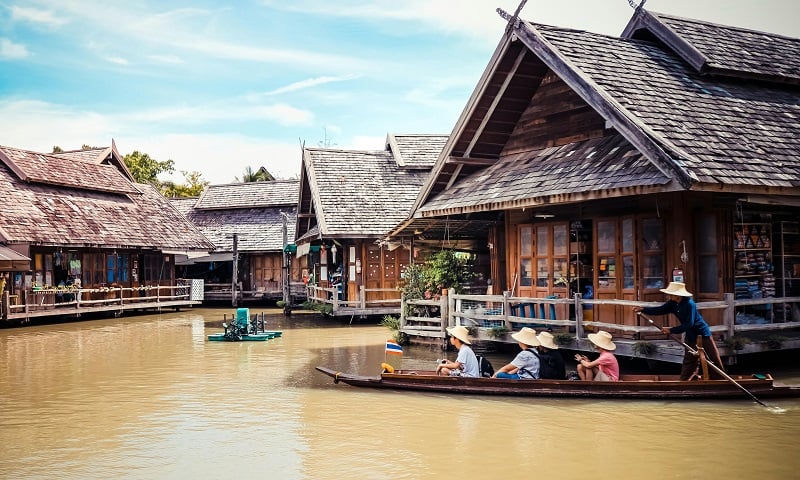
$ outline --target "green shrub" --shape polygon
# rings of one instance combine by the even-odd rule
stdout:
[[[498,339],[501,338],[509,332],[508,328],[504,326],[496,326],[488,329],[487,334],[489,337]]]
[[[726,338],[724,342],[727,347],[737,351],[743,350],[747,344],[751,343],[750,339],[746,337],[734,335],[734,336]]]
[[[563,333],[558,333],[554,335],[554,341],[557,345],[561,346],[565,346],[569,345],[573,342],[574,338],[572,334],[561,332]]]
[[[646,341],[636,341],[633,346],[633,352],[635,355],[644,356],[650,355],[654,353],[656,349],[655,345],[650,342]]]
[[[778,335],[770,335],[764,338],[768,348],[773,350],[777,350],[781,348],[783,344],[788,338]]]

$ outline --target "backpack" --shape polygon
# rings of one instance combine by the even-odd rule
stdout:
[[[480,355],[476,355],[478,361],[480,374],[481,377],[493,377],[495,370],[491,363],[485,357]]]
[[[559,362],[552,356],[560,354],[557,352],[549,352],[545,354],[541,354],[533,348],[527,349],[532,352],[540,361],[539,378],[544,379],[554,379],[563,380],[565,377],[565,373],[563,365],[559,365]]]

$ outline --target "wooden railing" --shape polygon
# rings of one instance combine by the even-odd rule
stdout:
[[[397,289],[391,288],[384,288],[368,289],[362,286],[359,289],[357,298],[352,300],[346,300],[340,299],[340,290],[336,287],[321,287],[313,285],[307,285],[307,297],[309,301],[328,304],[332,305],[334,315],[340,309],[344,308],[366,310],[371,308],[388,307],[395,307],[399,308],[401,303],[400,293]],[[384,296],[387,292],[397,296],[397,298],[379,299],[366,299],[371,294],[377,294],[377,296]]]
[[[132,288],[124,287],[65,289],[60,288],[25,291],[22,302],[15,298],[13,303],[8,292],[4,293],[0,307],[3,316],[16,313],[25,313],[44,310],[64,310],[96,307],[119,306],[128,304],[145,302],[154,303],[181,300],[191,300],[191,285],[162,286],[158,285]]]
[[[508,295],[449,295],[445,294],[438,300],[406,300],[401,307],[401,328],[404,332],[428,335],[434,332],[443,336],[445,328],[457,325],[487,329],[495,327],[504,327],[510,331],[529,326],[536,328],[573,327],[577,338],[585,338],[585,327],[620,331],[636,336],[642,333],[655,332],[651,325],[628,325],[584,319],[584,310],[597,305],[611,305],[631,307],[660,305],[660,302],[644,302],[620,300],[606,300],[584,299],[577,295],[573,298],[546,298],[512,297]],[[800,297],[767,298],[755,300],[736,300],[733,294],[725,294],[723,301],[697,302],[698,310],[723,309],[723,324],[710,327],[713,332],[723,332],[729,338],[740,332],[762,330],[780,330],[800,327],[800,321],[795,319],[789,321],[758,324],[736,324],[735,315],[737,307],[761,305],[800,305]],[[574,318],[556,318],[557,305],[573,306]],[[537,315],[519,315],[526,308],[535,308]]]

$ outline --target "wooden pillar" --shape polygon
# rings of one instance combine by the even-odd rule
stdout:
[[[505,327],[510,331],[512,330],[512,325],[509,316],[510,306],[509,297],[511,292],[507,290],[503,292],[503,319]]]
[[[583,320],[583,308],[581,295],[577,292],[574,297],[575,299],[575,306],[576,328],[576,339],[582,339],[584,335]]]
[[[727,329],[727,338],[732,338],[735,334],[735,315],[734,298],[735,298],[733,293],[725,293],[723,298],[727,305],[723,313],[723,323]]]

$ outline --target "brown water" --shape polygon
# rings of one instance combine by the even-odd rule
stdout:
[[[373,375],[380,367],[387,330],[373,325],[340,325],[310,316],[270,317],[268,328],[284,329],[284,337],[266,342],[206,342],[206,335],[219,332],[223,310],[195,310],[188,312],[0,330],[0,479],[258,479],[539,478],[665,478],[784,479],[800,477],[800,400],[767,400],[783,410],[781,414],[751,402],[618,401],[495,398],[362,390],[339,384],[312,369],[316,365]],[[443,353],[423,347],[406,348],[405,366],[428,366]],[[781,379],[800,385],[800,369],[782,371]],[[495,365],[510,358],[499,357]]]

